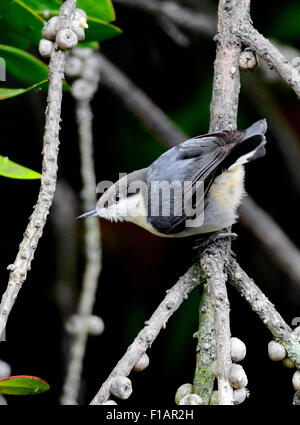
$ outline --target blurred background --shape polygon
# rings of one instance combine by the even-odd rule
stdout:
[[[8,321],[6,342],[1,343],[1,358],[12,364],[12,375],[29,374],[39,376],[50,383],[52,391],[36,397],[8,397],[9,404],[55,404],[59,402],[65,369],[68,341],[62,324],[76,309],[83,271],[83,225],[74,219],[83,212],[80,202],[81,181],[77,133],[74,114],[74,102],[67,93],[63,99],[57,196],[30,271]],[[89,402],[143,325],[163,298],[166,290],[185,272],[194,254],[186,241],[171,241],[156,237],[133,225],[122,223],[116,224],[100,220],[103,249],[103,265],[94,312],[105,321],[105,332],[99,337],[89,337],[85,360],[80,401],[85,404]],[[181,37],[172,34],[165,22],[143,10],[115,2],[116,23],[123,31],[122,35],[101,44],[101,51],[160,106],[182,131],[191,137],[208,132],[215,46],[212,37],[180,29]],[[246,187],[248,192],[277,222],[295,244],[300,246],[299,208],[300,182],[297,172],[300,168],[299,121],[300,106],[295,93],[262,65],[255,73],[242,75],[238,128],[244,128],[261,118],[268,118],[267,156],[248,165]],[[196,289],[171,319],[150,350],[150,365],[143,373],[131,375],[134,390],[126,406],[173,405],[177,387],[194,379],[196,340],[192,337],[198,326],[199,293]],[[120,172],[130,172],[148,165],[167,148],[101,83],[92,105],[94,112],[94,143],[97,180],[116,180]],[[231,309],[231,333],[246,343],[248,352],[243,364],[248,376],[250,396],[244,404],[253,405],[270,402],[290,405],[294,391],[290,382],[293,371],[269,360],[267,350],[271,335],[234,289],[228,286]],[[41,171],[41,152],[46,95],[39,91],[0,103],[0,132],[1,154],[36,171]],[[292,281],[243,225],[237,222],[233,229],[240,236],[233,243],[233,249],[241,265],[271,300],[289,325],[295,317],[300,317],[300,282]],[[0,177],[2,200],[0,209],[2,250],[0,261],[1,293],[5,290],[8,278],[7,265],[13,262],[38,193],[39,181],[18,181]],[[263,2],[253,1],[251,11],[255,27],[277,43],[290,60],[300,56],[300,5],[298,1],[275,2],[268,0]],[[216,17],[217,1],[173,0],[190,9]]]

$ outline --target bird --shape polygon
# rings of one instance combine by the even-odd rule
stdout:
[[[112,221],[125,221],[133,223],[160,237],[177,238],[209,234],[213,234],[234,224],[238,217],[237,210],[243,198],[246,194],[244,186],[245,174],[244,165],[253,160],[263,157],[266,152],[265,148],[267,125],[266,119],[261,119],[245,130],[227,130],[210,133],[194,137],[168,150],[161,155],[149,166],[124,176],[106,190],[97,201],[96,208],[81,215],[78,219],[96,216]]]

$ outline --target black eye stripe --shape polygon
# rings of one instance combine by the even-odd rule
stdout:
[[[128,192],[128,197],[130,197],[138,194],[139,192],[140,194],[140,190],[138,187],[137,190],[134,192]]]

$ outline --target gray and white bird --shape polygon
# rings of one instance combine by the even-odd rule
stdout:
[[[78,217],[83,218],[98,216],[113,221],[126,221],[134,223],[156,235],[164,237],[184,237],[214,232],[221,230],[232,225],[237,220],[237,210],[245,193],[244,184],[244,165],[249,162],[265,155],[266,134],[267,126],[266,120],[262,119],[243,131],[224,131],[197,136],[165,152],[148,167],[131,173],[119,180],[105,191],[97,202],[96,208]],[[194,217],[188,216],[183,208],[179,215],[173,208],[176,203],[183,206],[183,199],[189,191],[188,198],[193,205]],[[177,182],[177,187],[181,186],[182,191],[171,190],[167,197],[156,182]],[[202,219],[198,225],[190,225],[192,219],[198,214],[202,214]],[[158,204],[158,213],[153,214],[153,200],[156,196]],[[203,182],[200,197],[196,198],[198,182]],[[162,214],[165,202],[170,204],[169,214]]]

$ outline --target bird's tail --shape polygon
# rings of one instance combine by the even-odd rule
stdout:
[[[266,119],[262,119],[256,122],[245,130],[245,135],[243,140],[249,139],[250,138],[254,136],[260,135],[264,135],[266,133],[267,129],[267,124]]]
[[[246,129],[244,136],[239,145],[234,149],[233,156],[235,156],[235,160],[229,168],[230,169],[238,165],[242,165],[256,159],[260,158],[266,154],[265,146],[266,142],[265,134],[267,130],[267,123],[265,119],[263,119],[258,121]]]

